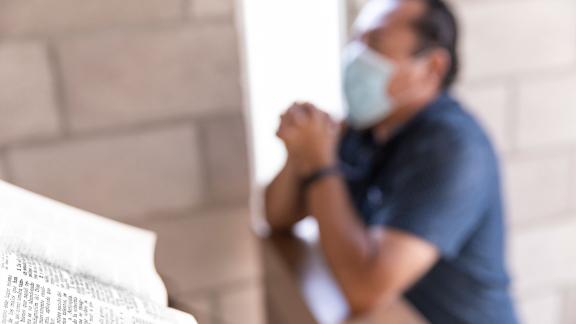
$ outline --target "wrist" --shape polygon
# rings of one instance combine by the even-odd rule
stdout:
[[[303,167],[302,172],[305,177],[309,176],[313,173],[319,170],[327,168],[335,167],[339,166],[336,158],[332,156],[319,156],[309,160]]]
[[[286,161],[286,165],[285,166],[287,170],[287,172],[293,176],[295,178],[300,180],[300,181],[307,175],[303,173],[302,168],[302,163],[297,159],[289,155]]]
[[[305,193],[311,187],[315,184],[322,181],[322,180],[336,176],[340,176],[341,172],[340,167],[336,164],[332,164],[317,168],[312,171],[305,177],[303,179],[301,183],[301,188]]]

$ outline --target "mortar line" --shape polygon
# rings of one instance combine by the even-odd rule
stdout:
[[[51,42],[46,43],[46,50],[48,63],[52,85],[53,96],[53,100],[58,120],[60,131],[64,138],[69,137],[71,131],[70,118],[70,111],[68,105],[65,79],[62,65],[58,51],[57,46]]]
[[[181,16],[170,20],[155,22],[151,24],[121,24],[105,26],[100,26],[92,28],[80,28],[66,31],[44,32],[29,32],[17,34],[8,34],[2,35],[2,42],[23,42],[34,41],[38,42],[45,41],[63,42],[70,41],[87,39],[103,35],[118,35],[141,34],[150,34],[168,32],[172,32],[189,28],[196,28],[206,26],[208,22],[212,26],[234,26],[233,21],[225,17],[221,18],[219,17],[193,20],[189,19],[184,21]]]
[[[238,116],[238,112],[224,107],[222,112],[216,113],[209,116],[200,116],[190,113],[163,119],[123,125],[123,124],[109,126],[86,130],[78,130],[70,133],[72,136],[65,138],[53,137],[29,139],[11,142],[0,146],[0,148],[7,148],[11,149],[18,148],[32,148],[40,146],[55,145],[62,143],[72,143],[84,140],[93,140],[106,139],[124,136],[142,132],[153,131],[160,131],[171,128],[178,127],[186,127],[192,122],[203,122],[207,120],[223,118],[228,118],[232,116]]]
[[[9,162],[8,154],[8,150],[4,148],[0,148],[0,160],[1,164],[0,167],[5,181],[8,182],[13,183],[14,179],[12,166],[10,160]]]
[[[212,195],[210,186],[209,163],[208,152],[207,137],[205,125],[196,120],[190,123],[190,127],[195,135],[193,139],[197,148],[198,157],[197,158],[199,177],[200,177],[198,187],[201,188],[200,193],[200,200],[202,205],[208,205],[212,199]],[[193,183],[195,179],[190,179]]]

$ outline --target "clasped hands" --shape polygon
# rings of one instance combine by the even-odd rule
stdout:
[[[281,117],[280,125],[276,135],[282,140],[287,150],[289,163],[292,163],[299,177],[305,177],[322,168],[332,166],[337,163],[337,151],[340,129],[339,123],[333,120],[328,113],[322,111],[310,103],[303,103],[297,102],[292,105]]]

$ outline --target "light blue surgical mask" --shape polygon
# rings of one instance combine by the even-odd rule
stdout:
[[[348,115],[347,119],[350,126],[356,129],[367,129],[373,127],[379,122],[383,120],[390,114],[393,104],[392,100],[387,92],[394,70],[394,64],[386,58],[359,41],[348,44],[343,55],[343,89],[348,108]]]

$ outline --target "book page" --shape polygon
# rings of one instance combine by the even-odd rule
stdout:
[[[57,267],[14,252],[0,251],[0,324],[17,323],[44,323],[49,324],[72,323],[108,323],[113,324],[117,323],[182,324],[197,324],[192,316],[164,307],[152,301],[136,297],[128,291],[101,284],[93,279],[76,275]]]
[[[167,295],[165,287],[154,267],[154,253],[156,238],[154,233],[119,223],[48,199],[0,181],[0,249],[15,251],[58,266],[71,272],[93,277],[102,283],[124,288],[142,297],[153,300],[162,305],[167,305]]]

